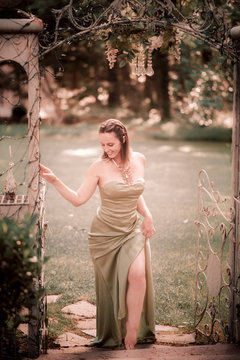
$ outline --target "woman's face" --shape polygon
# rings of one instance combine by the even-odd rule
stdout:
[[[106,132],[104,133],[99,133],[99,137],[100,141],[103,151],[107,154],[110,159],[117,157],[118,153],[119,155],[121,150],[121,146],[122,146],[120,141],[117,137],[115,133],[116,132]]]

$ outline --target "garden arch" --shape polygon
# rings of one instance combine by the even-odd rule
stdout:
[[[169,45],[171,36],[178,46],[178,33],[185,33],[203,41],[209,46],[220,51],[227,56],[234,64],[234,118],[232,142],[232,203],[233,213],[232,228],[230,244],[230,279],[229,287],[231,294],[231,302],[229,318],[229,340],[240,342],[240,318],[239,279],[240,275],[239,214],[239,199],[240,191],[239,176],[240,166],[239,162],[240,112],[240,66],[238,62],[240,30],[238,26],[231,30],[231,41],[223,12],[216,7],[213,1],[203,1],[203,10],[208,10],[201,19],[200,11],[196,11],[191,18],[185,17],[172,1],[168,0],[160,1],[131,1],[115,0],[108,6],[95,6],[90,3],[89,7],[82,8],[80,12],[74,6],[74,0],[70,0],[64,8],[55,11],[56,17],[56,26],[54,33],[53,41],[42,46],[40,51],[41,57],[63,45],[79,39],[102,39],[109,42],[109,33],[114,29],[115,36],[111,44],[112,49],[125,49],[125,43],[119,38],[124,28],[124,39],[129,36],[143,36],[142,47],[149,52],[148,38],[158,34],[162,35],[161,47],[166,49]],[[32,85],[32,91],[29,90],[29,113],[30,143],[34,151],[30,151],[29,166],[29,173],[34,174],[29,187],[29,207],[32,211],[36,205],[37,191],[39,183],[38,168],[39,152],[37,151],[39,138],[38,128],[39,122],[39,84],[37,79],[39,74],[38,65],[38,54],[37,33],[42,30],[42,26],[38,19],[31,16],[29,20],[19,19],[1,21],[0,30],[1,34],[0,51],[2,59],[16,59],[16,55],[21,57],[20,64],[25,67],[29,77],[29,89]],[[134,54],[138,53],[137,44],[121,53],[123,63],[134,58]],[[70,35],[63,39],[61,37],[62,30],[60,24],[63,19],[69,23]],[[19,52],[19,41],[23,41],[25,48]],[[47,31],[44,38],[48,38]],[[18,33],[22,35],[12,36]],[[22,57],[26,53],[27,58]]]
[[[42,31],[43,25],[40,19],[5,19],[0,21],[0,65],[3,63],[17,63],[26,73],[28,89],[28,114],[27,112],[28,123],[27,132],[20,136],[13,137],[2,134],[0,140],[7,140],[16,142],[25,138],[27,142],[25,146],[23,157],[17,162],[21,163],[25,157],[24,166],[24,179],[19,183],[15,182],[12,171],[15,166],[14,159],[10,159],[9,167],[0,174],[5,180],[5,193],[0,195],[0,215],[2,219],[5,216],[21,220],[27,212],[33,215],[37,212],[40,216],[36,225],[40,231],[36,240],[36,245],[39,250],[39,256],[42,260],[44,256],[45,204],[45,184],[39,180],[39,130],[40,84],[38,58],[39,47],[38,44],[38,33]],[[41,298],[37,304],[32,306],[30,310],[30,319],[28,325],[28,348],[29,356],[33,358],[39,356],[39,350],[43,345],[44,334],[45,328],[43,319],[44,315],[45,299]],[[37,288],[44,285],[43,272],[39,277],[34,285]],[[8,101],[12,105],[11,99],[1,95],[3,100]],[[26,181],[26,187],[21,186]],[[16,183],[15,187],[10,183]]]
[[[240,27],[231,28],[230,22],[228,18],[230,12],[226,12],[221,8],[216,6],[214,0],[203,0],[198,2],[199,7],[195,9],[195,3],[191,7],[190,3],[172,0],[131,1],[125,0],[117,0],[100,4],[92,2],[87,5],[82,4],[78,8],[73,0],[69,0],[68,4],[62,8],[54,11],[56,17],[55,36],[50,44],[45,43],[42,55],[59,47],[77,40],[86,39],[91,41],[100,39],[106,42],[110,68],[115,64],[117,55],[120,59],[120,67],[128,61],[132,62],[134,72],[138,75],[143,75],[151,76],[153,73],[151,57],[153,49],[165,50],[169,48],[174,55],[179,56],[178,47],[182,34],[187,34],[203,42],[209,47],[227,56],[234,65],[234,114],[232,144],[232,215],[229,223],[230,227],[230,259],[227,271],[229,275],[228,288],[230,293],[229,302],[229,320],[225,335],[230,341],[240,341],[240,305],[239,286],[240,280],[239,207],[240,186],[239,182],[240,170],[239,158],[240,116],[240,66],[238,61],[240,52]],[[208,304],[211,308],[210,315],[211,328],[209,333],[209,338],[213,338],[215,318],[218,311],[215,305],[216,294],[199,314],[199,318],[195,323],[202,319],[202,314],[206,312]],[[62,26],[67,19],[65,25],[68,31],[68,37],[61,38]],[[191,10],[188,14],[183,11],[186,4],[190,6]],[[198,311],[197,298],[195,308],[195,317]],[[218,264],[211,269],[217,270]],[[207,263],[205,271],[209,267]]]

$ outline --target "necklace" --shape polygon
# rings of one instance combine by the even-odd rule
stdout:
[[[113,158],[112,161],[114,164],[119,170],[121,174],[122,178],[124,182],[125,183],[129,185],[131,185],[133,182],[131,168],[129,164],[127,167],[125,167],[119,166]]]

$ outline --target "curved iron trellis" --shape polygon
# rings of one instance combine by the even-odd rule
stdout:
[[[198,200],[198,219],[195,223],[197,227],[197,243],[196,266],[195,301],[195,314],[194,319],[195,327],[199,333],[205,336],[211,341],[215,342],[219,341],[220,337],[224,337],[227,341],[231,336],[231,331],[226,313],[231,308],[234,306],[231,292],[231,286],[234,281],[233,276],[233,270],[224,252],[227,246],[231,243],[235,217],[233,208],[227,209],[225,199],[216,191],[205,170],[199,171]],[[202,248],[205,253],[203,255]],[[206,200],[203,196],[206,195]]]
[[[61,9],[53,10],[56,20],[54,32],[55,36],[51,43],[49,43],[49,37],[46,44],[41,43],[41,55],[43,56],[60,46],[66,43],[79,39],[97,40],[100,36],[102,31],[117,29],[120,27],[127,33],[131,34],[135,31],[139,31],[141,24],[141,33],[150,36],[157,35],[159,31],[174,28],[180,31],[204,42],[209,46],[219,51],[234,61],[237,61],[238,57],[235,46],[229,35],[231,26],[226,19],[226,15],[222,9],[215,6],[214,1],[202,1],[202,7],[194,10],[191,17],[185,17],[181,11],[170,0],[156,1],[143,2],[134,0],[130,1],[115,0],[106,8],[100,5],[96,5],[99,14],[93,13],[96,8],[92,7],[92,11],[82,15],[77,5],[80,6],[79,2],[74,6],[74,0],[70,0],[68,4]],[[67,30],[73,33],[65,38],[61,39],[64,29],[60,27],[63,19],[67,24]],[[100,8],[103,10],[99,13]]]

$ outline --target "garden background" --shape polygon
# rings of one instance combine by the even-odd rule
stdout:
[[[226,198],[230,200],[231,166],[231,140],[233,77],[231,60],[208,47],[203,43],[186,35],[182,35],[184,41],[180,43],[178,57],[169,50],[153,52],[153,62],[154,76],[133,76],[131,66],[120,58],[111,70],[107,60],[108,51],[104,41],[83,40],[64,45],[60,50],[53,51],[41,59],[42,90],[41,111],[41,162],[48,166],[71,188],[77,189],[84,177],[87,168],[101,152],[97,136],[97,129],[100,122],[108,118],[118,118],[128,126],[133,149],[145,153],[147,160],[145,198],[152,212],[157,232],[151,241],[156,305],[156,319],[158,323],[182,326],[188,329],[193,326],[195,274],[196,233],[194,221],[197,216],[197,196],[198,172],[203,168],[207,170],[216,187]],[[46,265],[46,290],[48,294],[62,294],[57,303],[49,305],[49,316],[59,322],[50,321],[50,329],[55,337],[61,330],[75,326],[60,311],[63,306],[79,299],[86,299],[94,303],[94,274],[87,246],[87,231],[99,203],[98,193],[82,208],[74,208],[63,200],[49,185],[47,195],[47,216],[48,224],[46,253],[50,258]],[[9,135],[26,132],[26,87],[22,86],[25,75],[16,71],[16,65],[2,64],[0,68],[1,74],[0,87],[12,93],[13,98],[20,97],[22,103],[13,109],[10,103],[0,110],[2,121],[11,117],[15,125],[8,125],[5,129]],[[43,21],[50,32],[54,15],[49,9],[63,7],[68,1],[46,1],[25,1],[24,6]],[[238,24],[239,9],[223,1],[215,1],[216,6],[227,8],[233,26]],[[192,12],[198,1],[183,1],[185,14]]]

